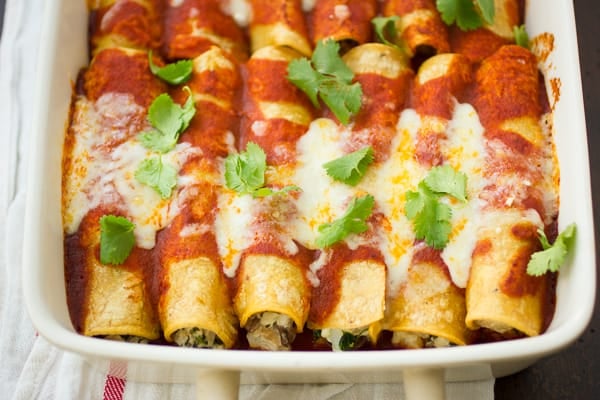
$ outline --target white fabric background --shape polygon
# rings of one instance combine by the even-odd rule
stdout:
[[[20,284],[25,190],[28,147],[31,122],[29,118],[32,103],[41,16],[45,0],[7,0],[4,26],[0,46],[0,337],[0,397],[4,399],[26,400],[37,399],[82,400],[103,399],[107,371],[90,365],[78,356],[55,348],[36,333],[26,313]],[[300,399],[402,399],[402,388],[400,384],[328,384],[324,385],[242,385],[239,398],[264,400],[285,398],[289,400]],[[146,384],[127,381],[123,399],[163,400],[168,399],[194,399],[195,391],[191,385],[177,384]],[[451,383],[447,385],[447,399],[461,399],[484,400],[493,399],[493,379],[479,382]]]

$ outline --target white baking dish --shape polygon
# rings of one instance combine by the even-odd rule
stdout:
[[[237,386],[228,384],[239,379],[239,371],[243,371],[242,382],[366,382],[399,381],[404,376],[407,391],[422,379],[471,380],[503,376],[524,368],[538,359],[568,346],[583,332],[591,317],[594,303],[596,274],[591,195],[585,126],[573,7],[570,0],[537,0],[527,0],[526,19],[530,37],[547,31],[554,36],[554,49],[544,64],[547,79],[560,79],[560,95],[555,107],[555,137],[561,170],[561,190],[560,227],[575,221],[579,229],[574,256],[561,271],[557,289],[557,305],[554,319],[547,332],[538,337],[475,346],[403,351],[348,352],[344,353],[306,352],[283,353],[229,350],[206,350],[122,343],[85,337],[76,333],[71,326],[65,296],[63,264],[63,233],[61,223],[61,152],[72,89],[78,70],[87,64],[87,10],[85,0],[46,0],[42,39],[30,155],[27,210],[25,228],[23,286],[30,316],[39,333],[57,346],[84,355],[92,362],[104,363],[120,360],[127,364],[127,379],[160,382],[194,381],[201,374],[205,379],[203,390],[225,390],[224,397],[237,395]],[[440,385],[424,385],[439,393]],[[420,398],[433,398],[435,393],[424,395]]]

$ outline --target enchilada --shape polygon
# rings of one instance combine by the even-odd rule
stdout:
[[[125,329],[113,334],[192,346],[284,350],[296,349],[295,338],[313,330],[320,339],[308,347],[317,349],[325,338],[334,349],[444,346],[543,333],[551,314],[553,277],[530,278],[522,267],[540,246],[537,228],[555,236],[558,177],[551,138],[542,123],[549,117],[535,60],[528,50],[504,44],[512,42],[512,25],[520,22],[511,1],[496,2],[496,21],[470,33],[437,24],[442,20],[431,2],[387,1],[378,13],[374,4],[320,0],[312,8],[295,1],[247,3],[248,14],[240,16],[229,2],[184,0],[176,2],[134,2],[159,21],[160,39],[135,43],[116,36],[127,30],[93,31],[94,58],[81,77],[65,146],[63,193],[68,296],[74,324],[83,334],[111,336],[113,331],[86,327],[105,323],[94,302],[112,292],[125,297],[118,311],[143,327]],[[98,262],[99,219],[106,214],[131,220],[136,244],[120,266]],[[432,196],[448,214],[442,218],[447,236],[440,241],[429,241],[410,210],[415,195]],[[146,147],[147,134],[156,130],[157,99],[182,113],[170,122],[179,126],[169,151]],[[464,200],[427,192],[427,178],[441,166],[466,176]],[[401,16],[399,43],[372,43],[371,18],[379,14]],[[193,66],[190,81],[169,86],[155,76],[149,61],[159,66],[183,60]],[[153,159],[158,171],[175,174],[168,188],[137,179],[138,166]],[[76,192],[87,184],[88,199],[99,184],[104,197],[82,207],[84,197]],[[478,51],[481,32],[502,38]],[[334,100],[342,97],[349,108],[339,115]],[[525,313],[510,320],[507,314],[524,303]],[[331,242],[322,239],[327,230],[342,238]],[[536,160],[536,168],[524,169],[524,158]],[[77,139],[98,133],[98,143]],[[506,297],[486,295],[497,287]],[[104,168],[94,160],[103,151]],[[329,16],[344,16],[332,25]],[[120,292],[116,287],[126,287],[137,292]],[[133,48],[110,47],[121,42]],[[518,266],[507,267],[506,256]],[[493,233],[481,221],[495,225]],[[99,4],[91,14],[101,15]],[[433,36],[424,35],[430,24]]]

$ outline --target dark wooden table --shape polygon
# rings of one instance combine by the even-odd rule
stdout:
[[[522,399],[534,400],[571,399],[583,400],[600,399],[600,298],[597,297],[594,317],[586,332],[575,344],[558,354],[543,360],[522,372],[509,377],[498,379],[495,386],[495,400]],[[600,199],[600,0],[574,0],[578,34],[578,39],[589,148],[593,196],[594,200]],[[596,249],[600,251],[600,211],[595,212]],[[547,0],[549,8],[553,2],[559,0]]]
[[[558,354],[543,360],[531,367],[515,375],[498,379],[495,388],[495,400],[511,400],[518,399],[539,400],[566,399],[588,400],[600,399],[600,296],[596,301],[596,308],[593,320],[583,336],[572,346]],[[589,146],[592,181],[592,188],[594,199],[600,198],[600,0],[574,0],[576,15],[581,66]],[[595,212],[596,248],[600,250],[600,212]],[[0,0],[0,17],[4,14],[5,0]],[[548,6],[551,7],[552,2],[561,0],[548,0]],[[2,28],[3,18],[0,18],[0,32]]]

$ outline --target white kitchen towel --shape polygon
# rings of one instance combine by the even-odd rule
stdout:
[[[39,399],[76,400],[142,400],[194,399],[196,389],[190,384],[155,384],[127,381],[117,364],[101,367],[89,363],[79,356],[56,348],[36,333],[26,313],[21,287],[21,261],[27,161],[31,121],[30,117],[44,0],[7,0],[3,31],[0,46],[0,288],[0,353],[2,357],[0,364],[0,397],[4,399],[26,400]],[[301,399],[321,400],[330,399],[402,399],[402,388],[400,384],[307,384],[303,385],[241,385],[240,399],[268,400],[284,398],[288,400]],[[449,400],[457,399],[492,400],[494,379],[484,381],[452,383],[447,384],[447,396]]]

